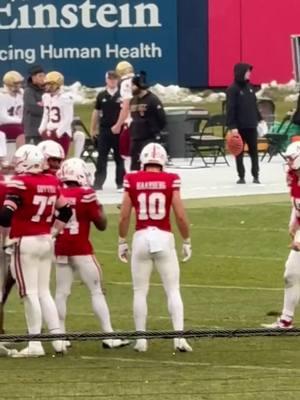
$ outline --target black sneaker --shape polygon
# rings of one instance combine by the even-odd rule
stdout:
[[[246,182],[244,178],[241,178],[235,183],[240,184],[245,184]]]
[[[260,184],[259,178],[253,178],[253,183],[258,184]]]

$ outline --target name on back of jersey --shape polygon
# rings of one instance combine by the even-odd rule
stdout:
[[[40,193],[52,193],[56,194],[57,189],[56,188],[55,186],[51,185],[37,185],[37,192]]]
[[[166,189],[166,182],[162,181],[145,181],[143,182],[137,182],[136,185],[136,189],[139,190],[162,190]]]

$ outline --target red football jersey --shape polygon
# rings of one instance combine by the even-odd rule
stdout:
[[[57,256],[64,256],[87,255],[93,254],[93,248],[89,239],[90,227],[92,222],[98,219],[100,205],[97,199],[96,193],[93,188],[81,187],[69,187],[63,186],[61,189],[62,194],[71,206],[73,211],[73,214],[70,220],[65,227],[62,233],[57,237],[55,245],[55,252]]]
[[[289,170],[288,175],[290,179],[290,185],[289,183],[290,188],[290,192],[292,201],[294,206],[296,210],[296,214],[298,223],[300,224],[300,184],[298,176],[294,173],[291,173]]]
[[[293,191],[298,185],[299,178],[298,177],[295,170],[289,169],[287,172],[286,178],[288,187],[290,188],[290,193],[292,197],[293,195]]]
[[[170,216],[170,211],[172,200],[174,190],[180,190],[180,179],[178,174],[163,172],[138,171],[126,175],[124,179],[124,188],[129,193],[136,215],[136,231],[150,227],[156,227],[159,229],[167,231],[171,231]]]
[[[26,236],[34,236],[46,234],[50,234],[51,228],[53,222],[56,203],[60,195],[59,180],[54,176],[42,174],[30,174],[26,175],[17,175],[7,182],[7,196],[15,196],[20,200],[20,204],[15,212],[13,216],[10,234],[11,238]],[[10,204],[9,200],[5,200],[5,203]]]

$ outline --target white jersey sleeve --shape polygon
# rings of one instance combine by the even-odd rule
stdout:
[[[120,84],[120,94],[121,100],[131,100],[133,96],[132,91],[132,77],[128,77],[128,78],[123,79]]]
[[[60,120],[57,125],[56,132],[57,130],[57,136],[59,137],[63,135],[65,133],[72,137],[72,127],[71,127],[74,117],[74,101],[71,95],[67,94],[61,94],[60,97],[59,101],[60,113]]]
[[[41,133],[47,130],[51,131],[55,131],[58,137],[60,137],[65,133],[72,137],[72,130],[71,125],[73,121],[74,113],[74,102],[73,97],[67,94],[60,92],[54,95],[46,94],[43,95],[43,106],[44,108],[42,121],[40,125],[39,132]]]
[[[0,125],[9,124],[19,124],[22,122],[23,108],[23,102],[22,95],[18,93],[15,97],[5,91],[4,93],[0,93]]]
[[[43,114],[41,122],[38,130],[39,130],[40,135],[41,134],[48,129],[47,128],[47,127],[49,116],[48,117],[49,111],[48,105],[49,101],[49,94],[47,93],[45,93],[42,97],[43,110]]]

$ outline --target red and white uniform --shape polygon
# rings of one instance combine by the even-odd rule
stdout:
[[[4,285],[7,274],[7,270],[5,256],[3,249],[4,241],[4,236],[3,229],[5,228],[0,227],[0,279],[0,302],[2,301]],[[5,183],[4,178],[1,174],[0,177],[0,206],[2,207],[5,198],[6,192],[6,187]]]
[[[51,264],[53,256],[53,245],[50,233],[54,217],[55,207],[60,195],[59,182],[57,178],[51,175],[37,174],[17,175],[7,182],[7,198],[3,203],[14,207],[14,203],[19,203],[13,215],[10,233],[10,238],[15,240],[15,244],[14,251],[12,255],[12,273],[17,282],[20,294],[22,297],[32,293],[37,294],[41,289],[49,293],[49,287]],[[14,199],[13,203],[10,199],[12,195]]]
[[[90,292],[92,302],[93,310],[101,325],[104,332],[112,332],[109,310],[101,286],[101,268],[93,254],[93,248],[89,238],[91,223],[99,218],[100,205],[97,199],[94,189],[86,187],[72,187],[62,186],[62,193],[72,207],[73,211],[73,216],[65,227],[64,231],[56,238],[55,250],[57,266],[56,271],[56,292],[55,299],[60,321],[60,328],[64,333],[66,330],[65,324],[67,304],[67,299],[70,294],[74,277],[74,272],[78,273],[82,281],[86,285]]]
[[[7,139],[12,140],[16,139],[20,135],[24,133],[22,122],[23,114],[23,90],[16,94],[12,94],[5,89],[0,95],[0,157],[2,158],[7,156],[7,146],[6,141]],[[14,146],[12,152],[16,151]]]
[[[17,196],[20,200],[21,204],[17,209],[14,214],[11,227],[10,238],[17,238],[27,236],[50,235],[51,228],[54,216],[55,206],[60,195],[59,180],[54,176],[47,174],[33,174],[31,175],[18,175],[12,178],[7,184],[8,190],[7,189],[8,195],[12,195]]]
[[[60,91],[55,94],[46,93],[42,96],[43,110],[43,117],[38,131],[42,134],[46,131],[55,131],[58,138],[59,138],[65,134],[72,138],[72,132],[71,125],[73,120],[74,110],[74,101],[71,95],[68,94]]]
[[[60,189],[63,195],[71,206],[73,211],[73,215],[63,231],[56,240],[55,247],[55,252],[56,256],[93,255],[93,250],[92,245],[89,239],[90,230],[90,226],[93,221],[98,219],[100,206],[95,192],[92,188],[84,187],[66,187],[64,186]]]
[[[174,191],[180,190],[180,178],[176,173],[140,171],[127,174],[124,179],[124,187],[129,195],[136,214],[136,231],[133,236],[131,258],[131,270],[134,293],[134,303],[135,326],[136,330],[144,331],[146,327],[146,318],[147,312],[146,299],[149,287],[150,277],[154,266],[158,272],[168,298],[168,304],[174,330],[183,330],[183,306],[179,288],[180,272],[174,237],[171,231],[170,212]]]
[[[164,172],[159,172],[139,171],[139,172],[127,174],[124,179],[124,188],[129,194],[134,208],[136,212],[136,230],[145,229],[149,227],[155,227],[164,231],[171,231],[170,216],[170,211],[172,200],[173,192],[180,189],[180,179],[177,174]]]

